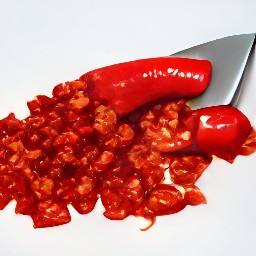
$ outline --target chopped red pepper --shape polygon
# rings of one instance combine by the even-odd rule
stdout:
[[[247,118],[238,110],[227,106],[215,107],[192,111],[185,101],[159,101],[150,108],[142,106],[147,102],[157,100],[164,97],[173,98],[192,97],[203,92],[209,83],[211,66],[208,61],[168,58],[159,58],[116,65],[88,72],[78,80],[57,85],[53,90],[53,97],[40,95],[28,104],[30,115],[23,120],[18,120],[12,113],[0,121],[0,209],[4,208],[12,199],[17,201],[15,212],[32,216],[35,228],[51,227],[68,223],[71,219],[67,206],[71,205],[81,214],[86,214],[93,210],[100,197],[105,208],[104,217],[115,220],[120,220],[132,215],[143,217],[149,220],[149,226],[155,222],[157,216],[176,213],[188,205],[206,204],[206,198],[195,183],[211,162],[213,154],[232,162],[238,154],[247,155],[256,150],[256,134]],[[132,115],[119,117],[133,110]],[[143,111],[136,111],[137,107],[142,107]]]

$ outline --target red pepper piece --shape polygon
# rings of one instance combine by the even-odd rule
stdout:
[[[152,212],[157,216],[172,214],[176,213],[180,211],[185,208],[186,204],[181,192],[178,189],[171,185],[163,184],[161,184],[151,191],[148,197],[145,201],[145,206]]]
[[[55,202],[51,200],[46,200],[48,201],[43,201],[38,204],[37,209],[31,216],[33,220],[34,224],[34,228],[40,228],[56,226],[60,225],[65,224],[71,221],[71,217],[69,213],[68,209],[65,203],[61,202]]]
[[[172,99],[185,97],[188,98],[199,95],[205,91],[210,81],[212,67],[210,62],[206,60],[199,60],[183,58],[165,57],[145,59],[122,63],[96,69],[85,74],[80,78],[93,87],[93,96],[97,99],[103,99],[107,100],[111,108],[119,115],[124,115],[145,104],[152,101],[167,97]]]
[[[205,204],[207,203],[206,197],[204,195],[200,190],[199,188],[194,185],[187,185],[189,186],[184,186],[185,191],[184,200],[186,201],[187,205],[196,206],[196,205]]]
[[[190,185],[195,183],[203,173],[205,170],[210,164],[212,160],[212,158],[206,158],[201,156],[195,155],[187,155],[180,157],[175,157],[170,159],[170,165],[169,170],[171,177],[172,181],[176,184],[181,185]]]
[[[215,106],[196,110],[193,114],[195,117],[196,144],[201,151],[209,155],[214,155],[230,162],[232,162],[237,155],[239,154],[239,150],[243,144],[246,140],[252,130],[252,127],[249,120],[247,118],[242,112],[235,108],[230,106]]]

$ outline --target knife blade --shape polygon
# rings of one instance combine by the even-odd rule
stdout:
[[[255,40],[255,33],[251,34],[246,34],[230,36],[205,43],[179,52],[173,54],[170,56],[200,59],[206,59],[211,61],[213,69],[211,83],[205,92],[201,95],[189,101],[189,104],[192,109],[196,109],[210,106],[223,105],[227,105],[231,103],[242,78],[250,53]]]

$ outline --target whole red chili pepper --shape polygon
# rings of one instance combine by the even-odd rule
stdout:
[[[165,97],[173,99],[186,97],[187,98],[193,97],[199,95],[205,91],[210,81],[212,67],[210,62],[206,60],[199,60],[183,58],[165,57],[145,59],[117,64],[101,68],[88,72],[81,77],[82,80],[86,80],[88,84],[93,87],[93,91],[92,95],[97,99],[106,99],[112,109],[119,115],[124,115],[149,102]]]

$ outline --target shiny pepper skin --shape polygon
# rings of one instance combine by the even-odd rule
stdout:
[[[224,159],[232,162],[234,158],[238,153],[238,151],[252,131],[252,127],[249,120],[242,112],[235,108],[230,106],[215,106],[197,110],[192,114],[195,119],[195,139],[199,150],[206,153],[211,155],[215,155]]]
[[[212,66],[210,62],[206,60],[200,60],[184,58],[165,57],[145,59],[122,63],[109,66],[93,70],[83,75],[81,79],[86,81],[93,89],[92,96],[97,99],[106,100],[111,108],[119,115],[124,115],[149,102],[165,98],[173,99],[186,97],[189,98],[202,94],[210,83]]]

